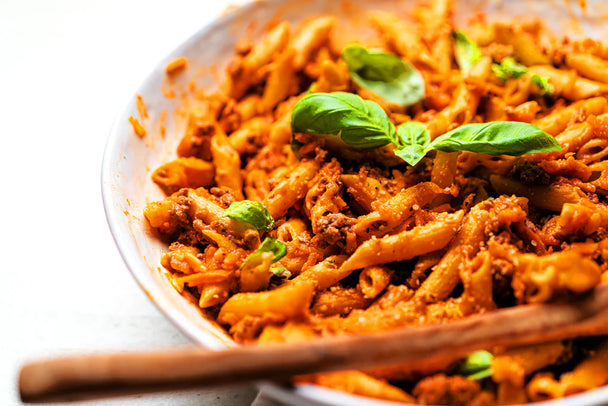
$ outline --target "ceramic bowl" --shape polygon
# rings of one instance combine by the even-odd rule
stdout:
[[[107,219],[117,246],[127,266],[141,287],[162,313],[195,342],[205,347],[216,350],[236,345],[225,332],[194,305],[179,294],[168,281],[160,265],[160,257],[166,246],[151,233],[141,213],[147,202],[163,199],[163,195],[150,179],[151,172],[162,163],[175,158],[175,149],[183,131],[185,122],[180,112],[180,88],[187,89],[189,81],[195,80],[197,86],[212,89],[216,87],[215,73],[222,71],[233,54],[236,41],[247,34],[255,37],[261,35],[264,26],[274,19],[289,20],[295,25],[304,19],[323,14],[331,14],[351,21],[358,31],[367,25],[359,12],[371,9],[408,10],[413,4],[412,0],[338,1],[316,0],[303,1],[263,0],[246,4],[222,16],[187,39],[151,71],[135,92],[142,96],[147,106],[149,117],[144,123],[149,133],[142,139],[137,137],[128,121],[129,116],[138,116],[133,98],[125,107],[112,128],[105,150],[102,172],[102,192]],[[456,0],[456,22],[463,22],[477,10],[484,10],[489,17],[540,16],[556,32],[607,38],[608,25],[604,24],[600,16],[608,14],[604,0],[588,1],[586,13],[567,1],[538,1],[512,0],[508,1]],[[353,405],[384,406],[397,404],[347,394],[311,385],[300,385],[290,388],[269,384],[260,384],[267,394],[286,403],[302,405]],[[600,389],[562,400],[543,403],[558,405],[598,405],[608,403],[608,386]],[[168,83],[164,68],[168,62],[179,56],[188,57],[188,69],[171,81],[171,89],[177,89],[174,97],[168,97]],[[166,114],[166,137],[161,136],[159,129],[161,116]]]

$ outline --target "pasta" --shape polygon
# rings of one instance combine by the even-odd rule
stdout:
[[[150,226],[170,244],[160,261],[171,284],[225,328],[237,342],[249,345],[310,340],[334,335],[367,333],[444,322],[513,306],[571,299],[608,281],[608,54],[606,46],[595,41],[545,40],[550,35],[538,21],[488,23],[484,18],[474,18],[469,26],[453,27],[451,0],[433,0],[416,8],[408,18],[384,11],[371,11],[367,18],[377,37],[353,38],[335,16],[316,17],[299,26],[277,21],[258,42],[240,41],[218,92],[194,92],[175,159],[156,168],[151,178],[168,197],[148,204],[143,213]],[[360,371],[347,371],[295,377],[296,382],[308,382],[356,394],[407,403],[471,405],[515,404],[562,397],[608,384],[608,337],[595,337],[551,342],[521,347],[495,348],[487,342],[487,351],[470,355],[486,357],[484,369],[467,372],[468,359],[446,359]],[[472,128],[488,131],[491,126],[519,126],[517,131],[493,133],[491,140],[472,145],[473,133],[464,141],[458,135]],[[508,151],[510,139],[528,131],[544,146],[517,153]],[[165,68],[169,76],[188,69],[186,58],[178,58]],[[139,137],[146,135],[138,120],[130,118]],[[300,127],[301,114],[313,115],[304,127]],[[347,115],[361,105],[362,113]]]

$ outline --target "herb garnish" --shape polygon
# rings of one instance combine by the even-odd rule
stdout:
[[[394,137],[395,128],[382,108],[372,101],[364,100],[356,94],[342,92],[332,93],[314,93],[307,95],[296,104],[291,116],[291,124],[293,132],[310,132],[320,134],[329,134],[338,136],[348,145],[361,149],[368,149],[380,147],[389,144]]]
[[[244,200],[242,201],[234,202],[224,211],[223,215],[238,221],[250,224],[258,230],[271,231],[274,226],[274,220],[268,211],[260,202],[248,200]]]
[[[506,57],[498,64],[494,63],[492,66],[492,72],[501,80],[505,81],[510,78],[518,78],[529,72],[527,67],[521,64],[517,63],[513,57]]]
[[[261,255],[266,252],[273,253],[274,257],[271,263],[275,263],[276,262],[286,255],[287,251],[286,245],[280,241],[273,237],[266,237],[259,247],[247,257],[241,266],[242,269],[247,264]]]
[[[541,95],[553,95],[555,91],[555,89],[553,85],[549,83],[550,78],[547,76],[541,76],[535,73],[533,73],[531,79],[532,83],[533,83],[539,87],[541,91]]]
[[[473,42],[461,31],[455,30],[453,34],[455,42],[454,49],[456,60],[463,73],[466,73],[482,56],[481,49]],[[528,68],[524,65],[517,63],[513,57],[506,57],[499,63],[493,63],[491,69],[498,79],[505,81],[511,78],[519,78],[525,74],[530,73]],[[531,79],[533,83],[539,87],[541,91],[541,95],[552,95],[554,92],[554,88],[549,82],[549,77],[545,76],[541,76],[535,73],[531,73]]]
[[[275,267],[270,269],[270,272],[276,276],[280,277],[287,278],[291,277],[291,272],[284,267]]]
[[[475,43],[474,43],[468,38],[464,32],[457,30],[453,32],[455,43],[454,51],[457,62],[461,70],[465,73],[480,59],[482,58],[482,53]]]
[[[342,57],[349,69],[351,77],[359,86],[369,89],[385,100],[404,106],[412,105],[422,100],[424,96],[424,80],[421,74],[411,65],[402,60],[399,56],[385,52],[369,51],[365,48],[360,46],[350,46],[343,49]]]
[[[493,122],[463,125],[437,138],[431,142],[426,151],[433,149],[448,152],[465,151],[482,153],[495,156],[504,155],[518,156],[530,153],[548,152],[561,149],[555,138],[529,123],[504,121],[505,122]]]
[[[426,150],[431,142],[429,133],[426,127],[421,123],[413,121],[402,123],[398,128],[397,132],[398,143],[394,151],[394,153],[412,166],[419,162],[426,155]]]
[[[362,99],[358,96],[350,93],[336,92],[338,93],[317,93],[305,96],[294,108],[291,118],[292,132],[307,132],[319,134],[328,134],[337,136],[346,144],[359,149],[367,149],[379,147],[392,143],[395,147],[394,153],[411,165],[416,165],[431,149],[448,152],[465,151],[483,153],[496,156],[501,155],[510,155],[517,156],[529,153],[547,152],[561,149],[555,138],[531,124],[522,122],[496,122],[463,125],[431,141],[427,129],[423,124],[411,121],[404,123],[396,130],[386,114],[376,103]]]
[[[482,379],[491,376],[491,363],[493,358],[492,354],[486,351],[477,351],[466,357],[456,373],[464,376],[469,379],[476,380]]]

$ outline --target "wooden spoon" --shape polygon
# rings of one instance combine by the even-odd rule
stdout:
[[[371,368],[388,365],[411,363],[447,357],[459,357],[476,350],[502,345],[521,345],[583,336],[608,334],[608,284],[597,287],[593,292],[568,303],[525,305],[500,310],[447,323],[358,336],[341,336],[294,344],[279,344],[259,346],[245,346],[222,351],[190,350],[142,353],[126,353],[72,357],[33,362],[22,367],[19,378],[20,395],[24,402],[68,401],[181,388],[244,383],[264,380],[287,381],[294,375],[328,371]]]

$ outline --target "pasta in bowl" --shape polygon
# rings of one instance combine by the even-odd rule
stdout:
[[[445,322],[513,306],[570,299],[591,290],[607,279],[604,261],[607,214],[605,200],[607,104],[606,45],[592,40],[565,40],[552,36],[541,21],[494,22],[480,13],[455,24],[453,12],[464,14],[458,4],[437,0],[399,14],[365,7],[340,11],[359,16],[357,21],[343,21],[317,5],[325,13],[298,24],[274,19],[254,41],[245,34],[218,63],[227,63],[226,78],[217,89],[185,80],[192,59],[170,59],[162,91],[172,104],[153,103],[144,93],[131,115],[132,143],[146,145],[155,189],[128,212],[155,249],[140,254],[156,272],[152,285],[163,292],[150,295],[169,313],[172,305],[158,302],[170,285],[193,305],[182,308],[179,324],[198,339],[192,309],[199,308],[235,341],[249,345],[317,339],[332,335],[366,333]],[[337,372],[296,378],[301,394],[316,390],[310,383],[378,399],[425,404],[511,404],[559,398],[608,384],[608,347],[603,337],[583,337],[576,339],[515,348],[489,348],[463,359],[439,359],[415,367],[398,365],[374,370]],[[169,106],[184,120],[184,128],[166,126]],[[203,343],[230,342],[210,323],[202,327],[217,338]],[[132,213],[144,207],[143,217]]]

